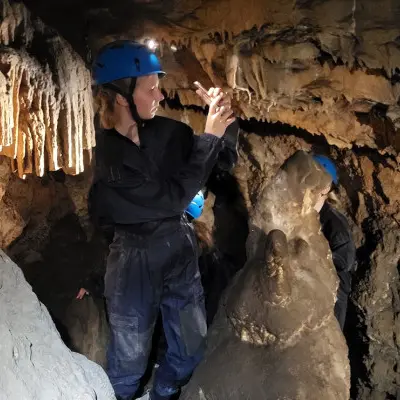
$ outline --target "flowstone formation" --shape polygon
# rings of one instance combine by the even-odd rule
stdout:
[[[210,330],[206,357],[195,372],[181,397],[185,400],[266,399],[325,399],[349,400],[350,376],[347,346],[333,313],[337,280],[327,242],[320,231],[318,216],[313,207],[318,191],[327,186],[330,178],[314,162],[308,153],[299,150],[281,168],[260,196],[250,220],[250,233],[247,244],[248,261],[243,270],[238,273],[222,299],[218,313]]]

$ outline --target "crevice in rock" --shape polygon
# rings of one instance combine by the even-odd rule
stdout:
[[[190,110],[196,112],[205,116],[207,115],[207,107],[198,106],[194,105],[182,105],[180,101],[179,96],[176,92],[174,96],[174,97],[169,96],[167,92],[163,89],[162,92],[164,96],[164,98],[163,102],[160,102],[161,106],[165,107],[165,103],[172,110]]]
[[[377,176],[377,172],[375,170],[373,174],[374,187],[377,195],[382,199],[385,204],[389,204],[390,202],[389,198],[386,196],[383,190],[382,185],[380,181]]]
[[[276,122],[270,123],[263,121],[259,121],[254,118],[249,119],[251,120],[245,120],[241,119],[239,122],[240,128],[249,133],[254,133],[262,137],[269,136],[269,137],[280,136],[290,136],[292,135],[300,139],[302,139],[308,143],[316,147],[320,147],[326,150],[330,147],[326,139],[323,135],[314,135],[309,132],[305,130],[300,128],[294,127],[288,124],[280,122]]]
[[[365,364],[365,357],[369,351],[367,329],[364,318],[364,312],[354,299],[354,290],[351,296],[352,301],[349,301],[345,330],[345,334],[349,347],[349,356],[352,373],[351,376],[351,399],[358,399],[360,388],[360,381],[368,386],[368,371]],[[357,250],[357,269],[353,278],[353,290],[363,281],[370,271],[371,256],[376,249],[381,237],[380,231],[374,231],[373,218],[364,220],[361,226],[364,236],[364,242]],[[370,197],[370,201],[366,203],[368,209],[372,210],[372,200]]]

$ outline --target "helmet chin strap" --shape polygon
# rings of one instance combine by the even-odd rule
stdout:
[[[144,121],[139,115],[137,111],[137,108],[135,104],[133,99],[133,95],[136,84],[136,82],[137,78],[132,77],[131,80],[128,91],[128,93],[122,89],[118,85],[114,83],[110,83],[104,84],[104,87],[106,87],[118,93],[124,97],[127,101],[129,106],[130,114],[131,112],[132,117],[137,124],[138,128],[143,126],[144,122]]]
[[[135,104],[133,99],[133,95],[136,84],[136,78],[131,78],[131,83],[130,83],[128,96],[125,96],[126,100],[127,99],[132,117],[134,119],[138,126],[138,128],[142,126],[143,126],[144,122],[137,112],[137,108]]]

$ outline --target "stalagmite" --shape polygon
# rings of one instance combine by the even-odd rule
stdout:
[[[309,154],[299,151],[287,160],[270,183],[259,195],[250,217],[250,232],[247,242],[248,260],[243,270],[236,275],[220,302],[219,309],[209,333],[206,355],[182,394],[183,400],[218,399],[257,399],[274,400],[278,399],[311,400],[316,399],[349,400],[350,372],[346,343],[333,312],[337,287],[337,279],[327,242],[323,239],[317,212],[312,208],[320,192],[329,183],[330,177],[317,166]]]

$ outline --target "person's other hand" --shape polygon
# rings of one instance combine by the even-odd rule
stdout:
[[[80,289],[76,297],[76,299],[82,300],[85,295],[89,295],[89,292],[84,288],[80,288]]]

